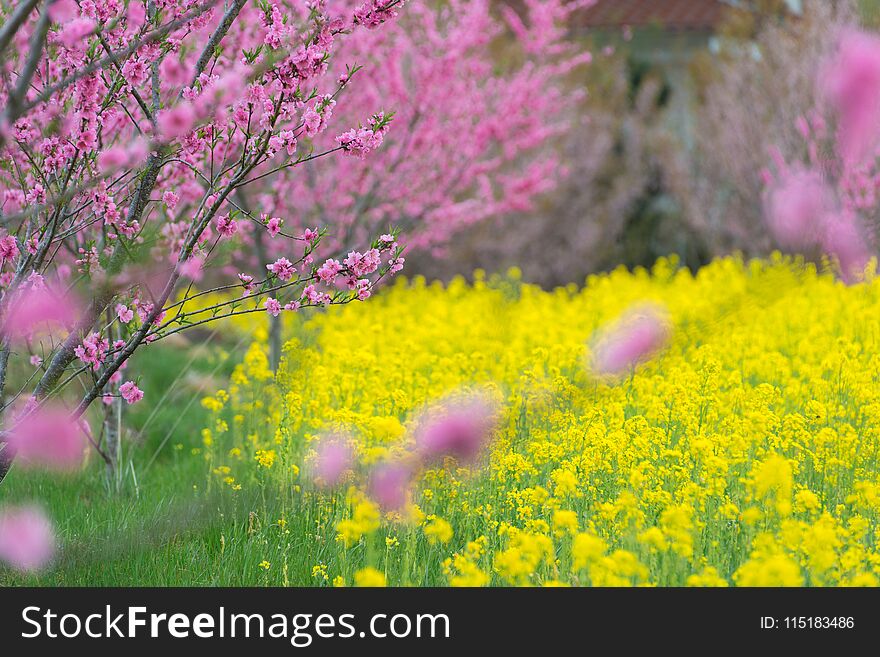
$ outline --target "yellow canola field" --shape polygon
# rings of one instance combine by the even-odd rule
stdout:
[[[202,401],[212,417],[202,436],[211,485],[237,497],[260,492],[265,570],[284,562],[284,581],[329,585],[876,585],[880,581],[878,449],[880,434],[880,282],[848,286],[802,262],[777,257],[768,262],[719,259],[693,275],[670,260],[660,260],[652,270],[620,271],[587,279],[585,286],[545,291],[520,281],[517,272],[468,284],[458,278],[447,286],[400,280],[367,301],[316,313],[287,313],[285,357],[276,377],[268,368],[265,316],[245,315],[238,326],[258,336],[224,390]],[[466,390],[479,390],[497,399],[504,415],[488,456],[475,468],[452,463],[420,473],[405,513],[382,514],[366,494],[362,474],[352,473],[342,490],[320,491],[307,477],[315,439],[327,433],[345,433],[355,446],[360,469],[406,451],[414,418],[428,403]],[[670,345],[623,380],[595,380],[586,368],[591,335],[636,302],[663,303],[674,326]]]

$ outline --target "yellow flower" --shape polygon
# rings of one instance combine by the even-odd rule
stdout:
[[[277,459],[277,454],[275,450],[265,450],[261,449],[256,451],[255,458],[261,468],[271,468]]]
[[[564,510],[555,510],[553,517],[553,522],[554,534],[558,537],[566,535],[575,535],[578,531],[578,517],[576,512]]]
[[[202,407],[213,412],[218,412],[223,409],[224,403],[217,398],[211,397],[202,398],[201,403]]]
[[[433,544],[440,543],[446,544],[453,538],[453,530],[451,525],[446,521],[440,518],[435,517],[431,517],[425,526],[423,530],[427,538],[429,543]]]
[[[594,535],[587,533],[580,533],[575,536],[571,551],[573,562],[572,566],[575,571],[583,569],[600,559],[605,553],[608,547],[605,541]]]
[[[734,580],[738,586],[749,587],[770,587],[774,586],[789,587],[800,587],[804,585],[804,579],[799,565],[785,555],[778,554],[751,559],[742,565],[733,575]]]
[[[257,566],[265,570],[269,570],[271,566],[270,562],[266,560],[262,560]]]
[[[687,579],[686,586],[693,587],[727,587],[728,583],[725,579],[721,577],[715,568],[711,567],[706,567],[701,573],[690,575]]]
[[[388,285],[380,298],[319,313],[292,313],[285,317],[285,333],[292,336],[277,372],[269,369],[265,317],[256,313],[232,317],[232,329],[256,337],[222,389],[204,402],[208,428],[191,452],[229,495],[246,481],[259,481],[263,495],[279,499],[300,533],[254,532],[283,550],[294,540],[310,563],[349,564],[361,558],[358,543],[376,551],[371,535],[384,525],[384,540],[418,531],[444,552],[442,575],[430,568],[427,584],[476,585],[488,584],[699,585],[786,583],[831,586],[869,583],[880,576],[880,490],[874,445],[880,437],[880,333],[872,330],[880,307],[880,278],[873,274],[862,285],[842,286],[829,271],[800,259],[776,254],[764,260],[718,258],[695,274],[668,257],[650,267],[591,276],[585,283],[547,291],[514,276],[478,274],[471,283],[460,277],[441,285],[418,278]],[[417,451],[418,418],[442,399],[479,393],[500,409],[492,442],[478,463],[440,462],[415,474],[411,498],[421,503],[385,515],[358,490],[356,494],[313,486],[307,468],[297,475],[294,464],[313,464],[314,436],[342,433],[350,438],[354,473],[388,459],[408,462]],[[644,361],[621,382],[594,379],[584,366],[592,337],[642,300],[665,306],[673,330],[662,356]],[[399,585],[397,573],[412,573],[420,542],[399,539],[387,583]],[[211,293],[191,301],[187,317],[232,297]],[[180,458],[192,447],[174,448]]]
[[[449,584],[453,587],[482,587],[488,585],[490,581],[489,575],[485,572],[475,563],[462,554],[456,554],[450,559],[444,560],[444,571],[449,577]]]
[[[354,578],[355,586],[360,587],[386,587],[386,579],[384,574],[372,567],[367,567],[356,572]]]
[[[343,543],[345,547],[349,548],[358,543],[363,536],[370,534],[379,528],[380,520],[380,510],[376,504],[363,497],[357,498],[351,518],[342,520],[336,525],[337,535],[336,540]]]

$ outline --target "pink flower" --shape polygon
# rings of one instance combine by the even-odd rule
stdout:
[[[270,297],[265,300],[264,305],[266,309],[273,317],[277,317],[281,311],[281,305],[279,301],[274,298]]]
[[[120,322],[125,323],[132,321],[134,314],[134,312],[124,304],[116,304],[115,311]]]
[[[275,238],[274,237],[280,232],[283,221],[277,217],[272,217],[266,222],[266,227],[271,237]]]
[[[319,279],[324,283],[329,285],[334,281],[341,270],[342,270],[342,266],[337,259],[328,259],[318,268],[316,273]]]
[[[384,130],[377,131],[367,128],[359,128],[350,130],[336,137],[336,142],[343,150],[345,154],[363,159],[371,152],[377,148],[382,144],[384,137]]]
[[[144,395],[143,391],[139,389],[135,383],[131,381],[127,381],[119,387],[119,391],[123,399],[129,404],[133,404],[138,402],[143,399]]]
[[[446,457],[453,457],[462,462],[472,462],[478,457],[490,440],[496,425],[497,412],[484,398],[475,398],[467,400],[451,402],[431,411],[423,420],[416,434],[416,448],[421,458],[427,463],[438,461]]]
[[[32,366],[37,367],[41,366],[43,360],[39,355],[33,354],[35,355],[31,355],[29,361]]]
[[[316,449],[317,453],[314,463],[314,470],[313,474],[315,483],[320,487],[331,488],[340,484],[345,474],[352,466],[353,456],[351,448],[343,438],[336,436],[322,438]]]
[[[595,374],[616,376],[629,372],[638,364],[649,358],[663,347],[669,339],[669,327],[660,310],[652,306],[637,306],[626,311],[620,319],[603,329],[594,343],[592,351],[592,369]]]
[[[190,132],[195,122],[195,114],[192,107],[186,103],[181,103],[173,107],[160,113],[157,120],[157,125],[160,137],[165,141],[169,141],[185,135]]]
[[[405,259],[401,257],[395,259],[389,260],[389,271],[391,274],[395,274],[403,269],[405,263]]]
[[[217,217],[215,224],[219,234],[224,237],[230,237],[236,233],[237,229],[237,222],[229,217],[228,215],[222,215]]]
[[[200,281],[203,276],[203,272],[205,261],[203,258],[194,255],[181,264],[180,269],[181,275],[195,281]]]
[[[354,23],[362,25],[368,29],[374,29],[386,21],[395,18],[398,14],[396,7],[392,6],[384,0],[368,0],[354,9]]]
[[[18,338],[30,336],[39,329],[46,328],[53,324],[70,325],[76,317],[76,310],[68,299],[58,297],[45,288],[30,289],[21,299],[14,303],[5,324],[2,328],[7,335]]]
[[[281,141],[281,144],[285,149],[288,156],[292,156],[295,154],[297,146],[297,139],[296,139],[293,131],[289,130],[282,130],[278,136]]]
[[[173,211],[176,207],[179,201],[179,195],[173,191],[169,190],[163,193],[162,198],[163,202],[168,208],[168,209]]]
[[[837,54],[825,65],[820,75],[820,82],[827,98],[837,112],[839,119],[838,144],[841,158],[848,164],[856,164],[872,154],[880,135],[880,38],[852,28],[841,35]]]
[[[253,276],[247,275],[249,274],[239,273],[238,277],[244,289],[244,295],[246,296],[252,292],[255,286]]]
[[[322,305],[330,301],[330,297],[326,293],[322,293],[318,291],[315,285],[311,284],[306,286],[303,290],[301,298],[305,299],[312,305]]]
[[[318,239],[319,235],[318,229],[310,229],[306,228],[302,236],[302,239],[311,245]]]
[[[822,245],[825,252],[836,259],[839,267],[842,280],[848,284],[863,280],[865,268],[873,255],[868,247],[866,232],[859,218],[854,212],[842,211],[826,217],[825,233],[823,237]]]
[[[19,571],[35,571],[43,568],[49,564],[55,555],[56,543],[54,529],[51,522],[39,507],[11,507],[0,511],[0,559]]]
[[[31,287],[31,290],[43,292],[47,290],[44,277],[36,272],[34,272],[29,275],[27,280]]]
[[[97,163],[99,171],[104,174],[109,173],[125,165],[129,162],[129,155],[126,149],[122,147],[115,147],[100,152],[97,158]]]
[[[58,35],[58,39],[63,45],[69,49],[73,49],[80,45],[83,39],[92,34],[95,28],[95,22],[89,18],[81,17],[68,22]]]
[[[833,208],[833,193],[818,173],[811,171],[783,172],[781,181],[768,191],[765,204],[768,223],[779,245],[787,249],[804,252],[814,248],[822,237],[824,217]]]
[[[59,0],[50,4],[47,9],[50,19],[56,23],[66,23],[76,18],[79,14],[79,8],[74,0]]]
[[[76,423],[65,409],[59,406],[46,406],[28,413],[9,430],[9,444],[16,452],[21,463],[30,467],[45,467],[57,470],[68,470],[77,467],[82,461],[85,444],[84,437]]]
[[[282,257],[271,264],[266,266],[267,270],[274,274],[276,276],[282,281],[287,281],[292,278],[296,271],[293,265],[288,259]]]
[[[85,364],[92,365],[93,369],[97,371],[103,363],[106,357],[106,353],[109,347],[109,343],[107,339],[102,338],[97,332],[91,332],[83,341],[81,345],[77,346],[74,350],[75,355]]]
[[[369,496],[385,511],[397,511],[402,509],[406,504],[413,473],[410,467],[401,462],[387,461],[376,466],[371,473],[369,481]]]
[[[0,240],[0,260],[14,260],[18,257],[20,252],[15,237],[8,235],[4,235]]]
[[[302,119],[306,135],[310,137],[315,136],[319,132],[321,125],[321,117],[314,108],[310,107],[303,112]]]
[[[370,281],[366,279],[359,279],[356,283],[357,296],[358,300],[363,301],[371,296],[371,290]]]

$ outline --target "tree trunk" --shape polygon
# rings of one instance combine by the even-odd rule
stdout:
[[[115,397],[107,407],[104,420],[105,449],[107,458],[106,463],[106,474],[111,487],[118,492],[121,485],[122,473],[120,466],[122,451],[121,431],[122,399]]]

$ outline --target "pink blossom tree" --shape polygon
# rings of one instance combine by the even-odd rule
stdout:
[[[851,25],[838,29],[834,47],[822,60],[815,81],[817,102],[803,111],[794,122],[803,143],[799,154],[786,158],[778,147],[771,149],[772,164],[761,171],[766,186],[765,203],[768,225],[777,243],[787,250],[814,256],[824,255],[832,259],[844,281],[861,281],[871,257],[877,253],[876,230],[880,220],[880,57],[880,37]]]
[[[369,298],[376,284],[404,266],[397,224],[416,248],[439,249],[462,228],[493,214],[523,208],[551,183],[559,168],[540,146],[562,129],[559,111],[568,101],[560,80],[584,58],[565,47],[563,23],[569,12],[591,0],[527,0],[523,14],[504,9],[505,22],[519,44],[518,62],[501,71],[491,60],[493,41],[502,28],[484,1],[413,4],[406,8],[406,27],[396,24],[402,0],[328,3],[291,0],[146,0],[21,0],[0,9],[0,257],[0,482],[29,437],[21,427],[47,425],[27,418],[64,415],[113,469],[119,442],[113,431],[123,404],[139,403],[146,393],[124,371],[136,350],[190,328],[244,313],[280,314]],[[92,431],[84,413],[98,399],[106,405],[102,430]],[[229,295],[204,309],[202,299],[212,291]]]
[[[388,107],[394,110],[394,128],[385,136],[382,148],[368,157],[337,158],[305,173],[289,168],[238,191],[242,207],[273,208],[261,216],[267,231],[250,230],[234,260],[242,264],[279,255],[283,244],[272,237],[279,228],[296,233],[310,226],[333,224],[334,230],[322,243],[322,254],[341,263],[354,245],[394,224],[404,233],[409,251],[442,258],[464,230],[490,219],[533,210],[536,198],[557,186],[566,173],[558,148],[549,147],[555,138],[570,134],[580,91],[566,79],[575,68],[591,61],[591,55],[568,40],[567,20],[571,13],[595,0],[526,0],[515,10],[504,4],[498,13],[490,0],[451,0],[442,3],[412,2],[398,20],[378,30],[362,31],[343,42],[331,71],[344,78],[348,61],[363,64],[344,104],[317,98],[307,116],[305,131],[315,152],[325,152],[341,144],[333,133],[318,134],[323,119],[331,113],[345,125],[356,125],[362,107]],[[274,321],[270,335],[272,365],[276,367],[280,351],[280,322]]]
[[[48,425],[32,419],[47,414],[56,418],[60,407],[112,467],[114,455],[110,438],[91,431],[83,413],[99,398],[110,407],[139,402],[144,394],[134,380],[123,381],[128,360],[137,349],[185,329],[241,313],[276,313],[367,298],[377,281],[402,267],[395,230],[362,242],[331,275],[320,274],[311,257],[328,227],[283,235],[285,256],[213,289],[234,294],[201,313],[188,314],[186,302],[202,295],[193,286],[224,252],[222,242],[234,236],[238,222],[258,221],[235,206],[236,190],[283,169],[305,169],[315,160],[332,155],[362,157],[380,146],[392,120],[377,107],[365,109],[359,125],[340,127],[335,146],[319,152],[298,143],[329,128],[329,111],[313,126],[311,113],[343,98],[356,68],[339,77],[329,67],[339,41],[395,19],[401,0],[378,0],[331,10],[322,2],[284,5],[233,0],[221,8],[215,1],[165,0],[143,4],[140,0],[24,0],[13,7],[4,5],[0,41],[3,83],[0,87],[0,226],[0,392],[4,401],[0,481],[5,477],[17,453],[35,444],[48,453],[54,449],[50,435],[23,435],[23,427]],[[71,401],[67,383],[81,381],[85,392]],[[14,366],[19,374],[14,389],[6,390]]]

